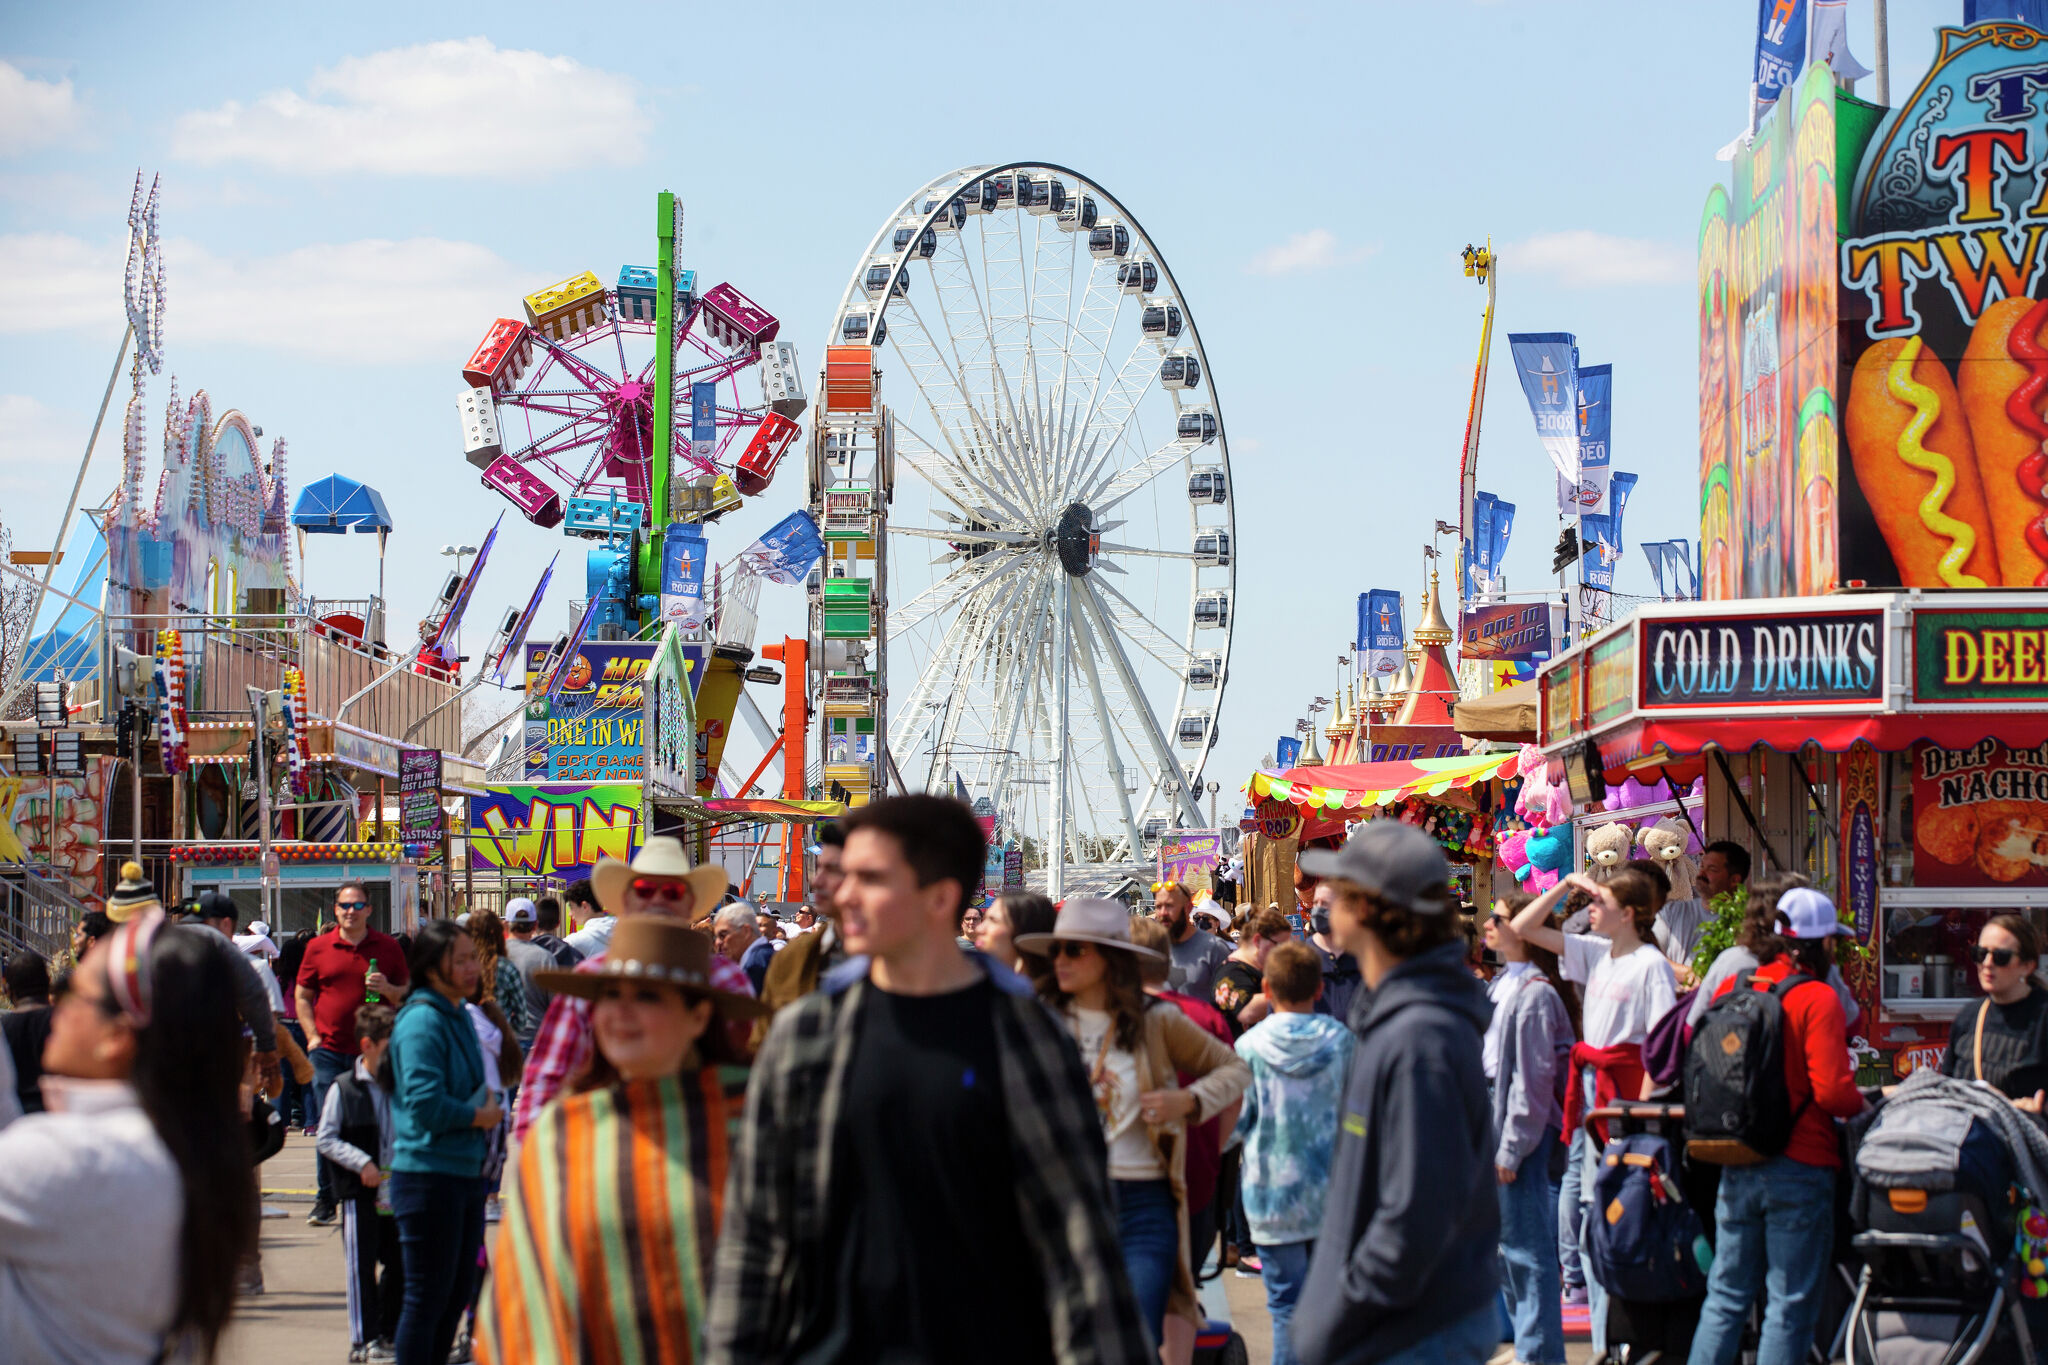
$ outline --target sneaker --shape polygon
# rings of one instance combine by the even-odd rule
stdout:
[[[326,1227],[337,1225],[338,1216],[334,1207],[316,1203],[306,1218],[307,1226]]]
[[[485,1216],[487,1223],[498,1223],[501,1219],[501,1204],[498,1196],[490,1196],[487,1200]]]
[[[369,1345],[365,1360],[371,1365],[389,1365],[397,1359],[394,1345],[387,1341],[380,1340]]]
[[[1239,1277],[1251,1279],[1258,1279],[1262,1277],[1262,1261],[1256,1256],[1241,1256],[1235,1272]]]
[[[367,1347],[361,1344],[355,1344],[350,1348],[348,1359],[351,1365],[361,1365],[369,1359]]]

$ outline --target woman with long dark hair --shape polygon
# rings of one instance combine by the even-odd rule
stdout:
[[[414,938],[407,960],[412,987],[397,1018],[387,1056],[392,1082],[393,1151],[390,1201],[399,1227],[405,1286],[395,1345],[398,1365],[444,1365],[467,1304],[483,1240],[486,1187],[482,1176],[487,1134],[502,1119],[502,1105],[489,1093],[478,1037],[463,1006],[479,983],[476,943],[467,930],[449,920],[429,920]]]
[[[494,1250],[493,1280],[478,1337],[482,1362],[595,1359],[701,1360],[712,1256],[727,1180],[728,1128],[742,1101],[728,1093],[720,1064],[735,1057],[730,1032],[716,1021],[761,1017],[767,1009],[753,998],[710,986],[710,937],[658,916],[622,919],[598,971],[540,971],[535,979],[549,990],[591,999],[595,1055],[570,1094],[546,1107],[523,1136]]]
[[[239,1096],[241,1073],[235,981],[224,958],[194,930],[170,926],[158,910],[121,924],[87,952],[58,1004],[44,1055],[47,1112],[17,1120],[0,1134],[0,1354],[15,1362],[147,1362],[181,1354],[210,1361],[233,1308],[237,1271],[257,1242],[257,1202]]]
[[[1050,933],[1056,921],[1057,911],[1049,897],[1033,892],[1014,891],[1001,894],[982,917],[975,936],[975,947],[1028,979],[1036,986],[1051,976],[1051,962],[1041,954],[1020,952],[1014,944],[1017,936]]]
[[[1159,955],[1132,943],[1129,911],[1118,901],[1076,897],[1065,902],[1052,931],[1017,937],[1018,951],[1047,953],[1054,969],[1039,994],[1070,1028],[1091,1079],[1104,1135],[1125,1266],[1154,1341],[1160,1341],[1169,1310],[1198,1324],[1202,1317],[1189,1264],[1185,1173],[1187,1124],[1204,1122],[1240,1099],[1251,1072],[1230,1048],[1209,1035],[1177,1008],[1146,994],[1139,959]],[[1178,1072],[1195,1078],[1181,1089]]]

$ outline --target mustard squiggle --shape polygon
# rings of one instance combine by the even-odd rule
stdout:
[[[1934,476],[1934,482],[1917,507],[1919,518],[1932,532],[1952,542],[1936,565],[1941,581],[1949,587],[1985,588],[1983,580],[1961,571],[1976,549],[1975,528],[1943,512],[1943,505],[1956,487],[1956,467],[1951,459],[1922,445],[1923,438],[1941,415],[1941,402],[1934,390],[1912,378],[1912,370],[1922,350],[1922,341],[1918,336],[1907,341],[1887,370],[1887,389],[1892,396],[1916,410],[1898,439],[1897,452],[1902,462]]]

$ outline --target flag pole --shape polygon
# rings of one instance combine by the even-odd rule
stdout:
[[[1874,50],[1874,84],[1875,102],[1881,106],[1889,108],[1889,73],[1887,0],[1873,0]]]

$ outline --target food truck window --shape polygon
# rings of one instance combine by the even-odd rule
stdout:
[[[1941,1003],[1957,1005],[1980,996],[1969,951],[1986,921],[2000,913],[2018,913],[2030,919],[2038,930],[2048,930],[2048,909],[2005,905],[1958,905],[1936,896],[1894,897],[1883,911],[1884,938],[1882,995],[1887,1005],[1908,1007]]]
[[[1883,883],[1890,887],[1913,887],[1914,881],[1913,765],[1910,753],[1889,753],[1884,755],[1882,843],[1880,860]]]

